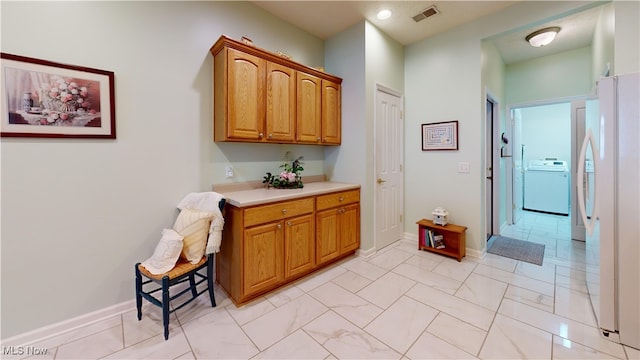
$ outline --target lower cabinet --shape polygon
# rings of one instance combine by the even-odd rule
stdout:
[[[216,257],[216,280],[236,304],[241,304],[286,284],[346,256],[353,254],[360,246],[359,232],[360,224],[359,190],[353,190],[283,202],[267,204],[244,208],[227,205],[221,250]]]
[[[282,266],[283,252],[282,243],[283,231],[281,222],[265,224],[246,229],[244,233],[244,239],[243,263],[252,265],[244,268],[243,294],[249,294],[255,293],[274,286],[282,281],[284,274]]]
[[[343,207],[320,211],[316,214],[317,232],[317,261],[319,265],[335,259],[346,253],[353,251],[359,247],[359,238],[358,234],[359,228],[359,204],[351,204]]]
[[[285,280],[290,279],[309,272],[314,269],[316,264],[315,253],[314,228],[315,223],[312,215],[306,215],[285,221],[284,254],[285,252],[284,265],[284,274]]]

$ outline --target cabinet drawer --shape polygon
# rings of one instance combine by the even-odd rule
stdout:
[[[275,221],[286,218],[299,215],[313,212],[314,204],[314,198],[306,198],[304,199],[283,202],[275,204],[265,205],[249,208],[244,211],[244,226],[247,227],[264,223]]]
[[[350,191],[347,191],[318,196],[317,199],[316,210],[321,210],[335,207],[352,203],[359,202],[360,198],[360,194],[359,190],[354,190]]]

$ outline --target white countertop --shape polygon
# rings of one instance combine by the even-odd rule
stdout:
[[[356,189],[360,188],[360,184],[354,184],[325,181],[304,184],[304,187],[300,189],[287,189],[263,188],[221,193],[229,204],[238,207],[245,207],[299,198],[340,191]]]

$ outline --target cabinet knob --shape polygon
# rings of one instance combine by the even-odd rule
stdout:
[[[282,228],[282,224],[280,223],[278,223],[277,226],[278,229],[281,229]]]
[[[323,142],[326,142],[327,141],[326,136],[324,139],[323,137]]]
[[[259,134],[259,138],[262,138],[264,135],[261,131]]]
[[[322,139],[319,137],[317,137],[317,141],[320,141]]]
[[[341,195],[339,198],[339,201],[343,201],[344,199]]]
[[[289,227],[293,225],[292,224],[291,221],[288,221],[287,223],[287,227],[288,225]]]
[[[286,214],[287,212],[287,210],[286,209],[282,209],[282,214]]]
[[[271,138],[273,137],[273,134],[269,134],[268,137]]]

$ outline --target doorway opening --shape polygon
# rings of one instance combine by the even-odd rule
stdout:
[[[552,235],[572,239],[584,240],[584,227],[575,209],[575,176],[580,144],[576,144],[576,139],[581,138],[579,132],[583,129],[585,108],[583,99],[560,99],[553,101],[507,107],[507,112],[511,118],[506,127],[511,130],[513,143],[513,160],[506,167],[511,179],[507,184],[507,225],[510,231],[519,231],[521,236],[536,235]]]
[[[485,104],[485,196],[484,200],[485,206],[485,240],[488,242],[494,234],[499,233],[499,216],[500,210],[499,206],[500,202],[499,190],[500,186],[500,179],[499,166],[497,172],[494,170],[500,161],[500,156],[498,144],[499,116],[499,104],[491,94],[487,92]]]

